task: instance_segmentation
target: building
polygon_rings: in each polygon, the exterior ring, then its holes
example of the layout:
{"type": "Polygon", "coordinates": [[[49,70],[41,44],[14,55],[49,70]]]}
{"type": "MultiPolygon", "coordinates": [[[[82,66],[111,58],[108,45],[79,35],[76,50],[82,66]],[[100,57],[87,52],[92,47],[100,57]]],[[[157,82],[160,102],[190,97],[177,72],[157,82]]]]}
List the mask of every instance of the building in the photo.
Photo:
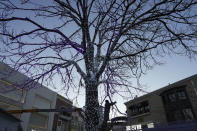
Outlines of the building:
{"type": "MultiPolygon", "coordinates": [[[[27,81],[31,79],[28,77],[17,71],[16,71],[4,63],[0,62],[0,108],[1,108],[7,111],[13,110],[32,109],[56,109],[73,108],[72,102],[62,96],[42,85],[34,81],[32,87],[29,91],[26,84],[23,84],[27,81]]],[[[81,113],[77,112],[36,112],[32,113],[28,112],[30,113],[14,114],[17,119],[21,120],[21,124],[24,131],[79,131],[84,131],[84,124],[81,113]]]]}
{"type": "MultiPolygon", "coordinates": [[[[35,81],[33,86],[35,87],[30,90],[25,90],[29,87],[25,87],[24,83],[29,80],[29,78],[21,73],[12,69],[12,68],[5,64],[1,62],[0,63],[0,108],[1,108],[7,111],[11,110],[32,109],[36,108],[37,109],[46,109],[55,108],[56,102],[56,93],[45,87],[36,82],[35,81]]],[[[52,127],[54,115],[54,113],[25,113],[21,114],[14,114],[17,118],[21,120],[21,124],[23,128],[24,131],[34,131],[38,130],[47,131],[52,131],[52,127]]]]}
{"type": "Polygon", "coordinates": [[[14,116],[10,114],[4,110],[0,108],[0,130],[5,131],[17,131],[19,129],[20,121],[19,119],[14,116]]]}
{"type": "Polygon", "coordinates": [[[69,131],[85,131],[85,124],[83,118],[83,116],[81,112],[72,112],[71,128],[71,130],[69,131]]]}
{"type": "MultiPolygon", "coordinates": [[[[53,131],[70,131],[71,126],[72,114],[71,112],[56,112],[54,117],[53,126],[53,131]]],[[[56,109],[61,109],[72,108],[72,104],[74,104],[69,100],[58,94],[57,93],[56,104],[56,109]]]]}
{"type": "MultiPolygon", "coordinates": [[[[84,131],[84,124],[83,117],[81,112],[56,112],[54,117],[53,126],[53,131],[84,131]]],[[[65,110],[63,109],[67,110],[76,108],[77,107],[74,107],[72,102],[69,100],[58,94],[57,93],[56,105],[56,109],[60,109],[65,110]]]]}
{"type": "Polygon", "coordinates": [[[156,126],[154,125],[173,123],[173,122],[188,121],[196,119],[197,115],[197,74],[190,77],[174,83],[160,89],[147,94],[143,96],[138,97],[125,103],[127,109],[128,123],[129,127],[134,129],[149,128],[156,126]]]}
{"type": "MultiPolygon", "coordinates": [[[[54,92],[45,87],[42,86],[38,88],[33,88],[29,91],[27,93],[25,101],[23,105],[23,109],[54,109],[56,104],[56,95],[58,95],[54,92]]],[[[33,113],[24,113],[21,115],[22,125],[23,129],[26,131],[52,131],[52,127],[55,113],[53,112],[37,112],[33,113]]]]}
{"type": "MultiPolygon", "coordinates": [[[[26,79],[23,78],[27,78],[22,74],[20,73],[15,71],[11,68],[5,64],[1,62],[0,63],[0,108],[1,108],[7,111],[8,110],[19,110],[23,108],[23,104],[24,104],[27,91],[25,89],[21,89],[19,86],[15,86],[17,85],[24,82],[26,79]]],[[[14,115],[19,119],[20,119],[20,114],[16,114],[18,115],[14,115]]]]}
{"type": "Polygon", "coordinates": [[[111,119],[111,123],[108,124],[112,126],[111,127],[112,131],[126,131],[127,121],[127,117],[125,116],[118,116],[120,117],[115,117],[111,119]]]}

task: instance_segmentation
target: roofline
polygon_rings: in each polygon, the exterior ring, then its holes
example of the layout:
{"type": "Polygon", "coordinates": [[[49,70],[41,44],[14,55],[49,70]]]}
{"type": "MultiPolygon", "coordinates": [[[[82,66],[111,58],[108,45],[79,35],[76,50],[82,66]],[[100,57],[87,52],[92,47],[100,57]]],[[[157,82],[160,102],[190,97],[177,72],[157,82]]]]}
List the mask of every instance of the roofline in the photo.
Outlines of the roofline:
{"type": "Polygon", "coordinates": [[[57,93],[57,97],[58,97],[65,100],[66,102],[72,105],[74,103],[72,101],[57,93]]]}
{"type": "MultiPolygon", "coordinates": [[[[44,88],[51,92],[56,93],[58,93],[54,91],[47,86],[45,86],[45,85],[34,80],[28,76],[19,71],[14,69],[14,68],[7,64],[1,61],[0,62],[0,67],[2,65],[7,67],[5,68],[9,68],[8,69],[11,73],[16,74],[14,73],[21,75],[19,76],[26,80],[31,80],[33,81],[31,82],[36,84],[36,87],[29,89],[31,90],[32,89],[40,88],[44,88]]],[[[15,84],[11,81],[7,79],[8,77],[5,79],[0,79],[3,80],[11,84],[13,84],[11,85],[16,87],[18,86],[14,85],[15,84]]],[[[24,90],[28,92],[29,90],[24,88],[23,89],[24,90]]],[[[18,87],[20,89],[21,89],[23,88],[18,87]]]]}
{"type": "MultiPolygon", "coordinates": [[[[178,83],[190,80],[196,77],[197,78],[197,74],[195,74],[191,76],[178,81],[163,87],[162,87],[154,91],[153,91],[139,97],[135,98],[124,103],[126,105],[135,99],[136,100],[136,99],[139,99],[148,95],[161,91],[161,90],[166,90],[164,88],[169,88],[169,87],[176,86],[178,83]]],[[[167,90],[167,89],[166,89],[167,90]]]]}

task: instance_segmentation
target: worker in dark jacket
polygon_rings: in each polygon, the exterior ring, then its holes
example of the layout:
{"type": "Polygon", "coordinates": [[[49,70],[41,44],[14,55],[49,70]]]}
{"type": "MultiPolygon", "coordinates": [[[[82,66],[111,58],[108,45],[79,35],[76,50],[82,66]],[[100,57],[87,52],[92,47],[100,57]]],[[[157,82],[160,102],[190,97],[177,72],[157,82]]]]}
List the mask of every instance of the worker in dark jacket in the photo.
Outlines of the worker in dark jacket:
{"type": "Polygon", "coordinates": [[[107,126],[107,122],[109,119],[110,110],[111,106],[114,106],[112,105],[116,104],[116,102],[112,102],[110,103],[107,99],[105,102],[104,114],[104,118],[102,126],[102,131],[107,131],[108,127],[107,126]]]}

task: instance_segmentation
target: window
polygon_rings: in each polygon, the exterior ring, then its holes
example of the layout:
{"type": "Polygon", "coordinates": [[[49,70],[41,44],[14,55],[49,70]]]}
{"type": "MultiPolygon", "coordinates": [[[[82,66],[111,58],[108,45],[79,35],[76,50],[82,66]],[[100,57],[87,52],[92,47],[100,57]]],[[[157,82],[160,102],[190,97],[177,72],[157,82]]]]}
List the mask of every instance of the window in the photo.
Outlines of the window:
{"type": "Polygon", "coordinates": [[[145,112],[149,112],[150,110],[150,109],[149,105],[147,105],[144,107],[145,111],[145,112]]]}
{"type": "Polygon", "coordinates": [[[177,93],[178,99],[182,100],[186,99],[186,95],[184,91],[178,91],[177,93]]]}
{"type": "Polygon", "coordinates": [[[144,112],[144,107],[142,105],[140,108],[139,106],[139,111],[140,113],[144,112]]]}
{"type": "Polygon", "coordinates": [[[139,103],[138,103],[131,106],[129,108],[131,112],[131,116],[137,115],[145,113],[150,112],[149,102],[148,101],[144,101],[139,103]]]}
{"type": "Polygon", "coordinates": [[[147,101],[146,101],[142,102],[142,103],[144,110],[145,113],[150,111],[150,109],[149,102],[147,101]]]}
{"type": "Polygon", "coordinates": [[[37,108],[44,109],[50,109],[51,105],[51,102],[47,99],[41,96],[37,95],[35,96],[34,105],[33,106],[37,108]]]}
{"type": "Polygon", "coordinates": [[[192,112],[191,108],[187,108],[182,110],[185,120],[193,120],[194,118],[194,116],[192,112]]]}
{"type": "Polygon", "coordinates": [[[48,125],[48,116],[46,115],[44,115],[40,113],[32,113],[30,119],[29,123],[30,125],[30,129],[31,131],[35,130],[36,131],[42,131],[47,129],[48,125]],[[39,130],[39,129],[43,129],[44,130],[39,130]]]}
{"type": "Polygon", "coordinates": [[[25,90],[15,86],[15,85],[10,83],[10,82],[4,80],[0,80],[0,95],[8,98],[21,103],[25,103],[24,102],[26,96],[26,92],[25,90]]]}
{"type": "Polygon", "coordinates": [[[134,105],[130,107],[129,108],[131,112],[131,115],[134,115],[137,111],[137,107],[136,109],[135,105],[134,105]]]}
{"type": "Polygon", "coordinates": [[[168,97],[170,101],[171,102],[175,102],[176,101],[176,97],[175,93],[172,93],[168,95],[168,97]]]}

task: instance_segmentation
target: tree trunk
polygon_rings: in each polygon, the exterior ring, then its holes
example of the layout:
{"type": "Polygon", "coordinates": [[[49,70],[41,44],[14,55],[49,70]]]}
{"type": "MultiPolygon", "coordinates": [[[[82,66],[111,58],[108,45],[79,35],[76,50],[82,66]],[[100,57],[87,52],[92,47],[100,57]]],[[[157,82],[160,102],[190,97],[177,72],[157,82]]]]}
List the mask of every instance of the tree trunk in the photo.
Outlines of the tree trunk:
{"type": "Polygon", "coordinates": [[[85,127],[86,131],[98,131],[99,129],[99,110],[98,93],[98,85],[96,81],[90,81],[86,82],[86,94],[85,111],[85,127]]]}

